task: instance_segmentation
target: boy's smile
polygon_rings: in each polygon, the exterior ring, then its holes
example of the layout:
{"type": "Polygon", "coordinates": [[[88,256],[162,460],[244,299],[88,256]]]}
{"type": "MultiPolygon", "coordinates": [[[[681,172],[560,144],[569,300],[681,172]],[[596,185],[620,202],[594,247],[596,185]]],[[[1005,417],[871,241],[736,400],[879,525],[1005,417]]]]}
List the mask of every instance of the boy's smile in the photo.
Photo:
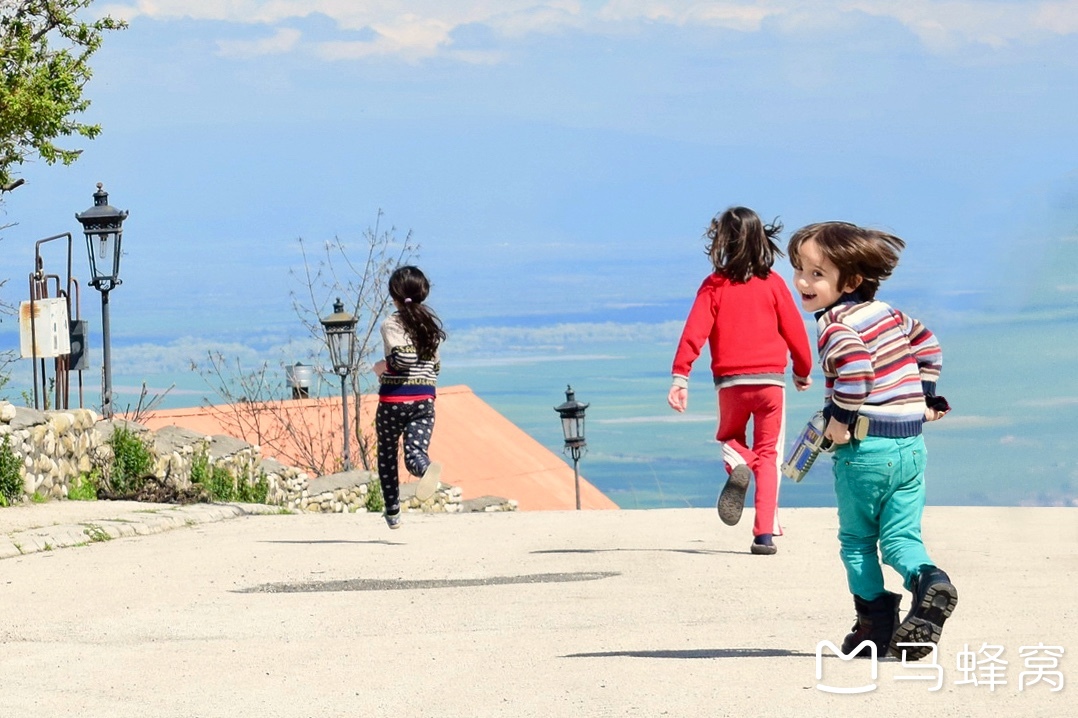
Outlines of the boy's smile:
{"type": "Polygon", "coordinates": [[[800,268],[795,268],[794,277],[794,285],[800,297],[802,307],[805,311],[814,312],[825,309],[833,304],[846,292],[856,288],[856,283],[849,283],[843,288],[838,288],[839,270],[822,252],[815,240],[809,239],[798,247],[798,257],[800,261],[800,268]]]}

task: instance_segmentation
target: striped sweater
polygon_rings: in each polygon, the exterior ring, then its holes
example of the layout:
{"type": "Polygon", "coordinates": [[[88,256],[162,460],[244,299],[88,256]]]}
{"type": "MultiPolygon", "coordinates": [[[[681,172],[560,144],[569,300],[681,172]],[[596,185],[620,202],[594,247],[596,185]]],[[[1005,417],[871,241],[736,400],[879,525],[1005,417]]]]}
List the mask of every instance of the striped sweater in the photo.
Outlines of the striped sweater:
{"type": "Polygon", "coordinates": [[[826,382],[826,415],[851,426],[859,415],[869,418],[868,435],[896,438],[915,436],[921,433],[926,406],[925,397],[934,395],[942,364],[942,353],[936,337],[918,321],[880,301],[863,302],[848,294],[832,307],[817,315],[818,349],[826,382]]]}
{"type": "Polygon", "coordinates": [[[394,313],[385,320],[381,327],[381,335],[383,340],[386,371],[381,375],[379,393],[381,401],[415,401],[435,397],[437,377],[441,367],[437,349],[433,357],[420,358],[412,340],[408,335],[400,320],[399,314],[394,313]]]}

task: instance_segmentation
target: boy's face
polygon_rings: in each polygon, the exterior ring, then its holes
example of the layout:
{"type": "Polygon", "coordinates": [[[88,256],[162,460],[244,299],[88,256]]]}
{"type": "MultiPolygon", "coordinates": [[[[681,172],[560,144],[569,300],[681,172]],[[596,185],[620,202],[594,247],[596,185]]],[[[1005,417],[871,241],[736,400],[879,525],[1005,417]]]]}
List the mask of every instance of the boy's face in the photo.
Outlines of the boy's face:
{"type": "Polygon", "coordinates": [[[794,277],[795,288],[800,295],[802,308],[810,313],[825,309],[833,304],[846,292],[856,288],[856,284],[839,287],[839,270],[829,259],[824,256],[815,240],[809,239],[800,245],[798,252],[801,268],[795,268],[794,277]]]}

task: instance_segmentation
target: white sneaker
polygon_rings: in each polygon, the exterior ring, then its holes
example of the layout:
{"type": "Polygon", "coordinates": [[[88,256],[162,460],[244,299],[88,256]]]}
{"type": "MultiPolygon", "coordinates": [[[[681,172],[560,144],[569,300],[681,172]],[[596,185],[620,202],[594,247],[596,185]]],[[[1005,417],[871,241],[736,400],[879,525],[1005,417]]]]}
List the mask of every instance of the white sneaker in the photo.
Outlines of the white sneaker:
{"type": "Polygon", "coordinates": [[[440,484],[439,480],[442,469],[442,464],[438,462],[431,462],[418,483],[416,488],[415,495],[418,501],[424,502],[431,498],[437,490],[440,484]]]}

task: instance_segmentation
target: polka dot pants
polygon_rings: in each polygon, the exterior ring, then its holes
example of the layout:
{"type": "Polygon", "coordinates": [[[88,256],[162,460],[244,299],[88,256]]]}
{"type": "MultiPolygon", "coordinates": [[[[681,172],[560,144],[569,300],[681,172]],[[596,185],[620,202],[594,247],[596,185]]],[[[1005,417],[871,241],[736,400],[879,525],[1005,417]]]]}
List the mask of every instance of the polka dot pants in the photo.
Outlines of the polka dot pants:
{"type": "Polygon", "coordinates": [[[376,412],[375,423],[377,437],[378,471],[385,504],[388,511],[399,506],[399,484],[398,469],[400,440],[403,435],[404,460],[407,471],[416,476],[422,476],[430,463],[428,451],[435,420],[434,399],[426,399],[419,401],[395,402],[379,402],[376,412]]]}

